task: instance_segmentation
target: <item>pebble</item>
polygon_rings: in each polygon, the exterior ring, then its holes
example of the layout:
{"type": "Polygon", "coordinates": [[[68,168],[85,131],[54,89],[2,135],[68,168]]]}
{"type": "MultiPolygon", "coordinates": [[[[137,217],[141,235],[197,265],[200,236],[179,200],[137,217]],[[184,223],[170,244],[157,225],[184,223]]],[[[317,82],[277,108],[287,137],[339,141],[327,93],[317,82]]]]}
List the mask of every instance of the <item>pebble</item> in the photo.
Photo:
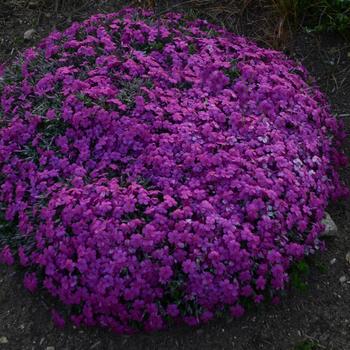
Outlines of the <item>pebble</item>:
{"type": "Polygon", "coordinates": [[[28,7],[33,9],[37,8],[39,4],[38,1],[29,1],[28,6],[28,7]]]}
{"type": "Polygon", "coordinates": [[[92,350],[98,347],[101,343],[101,341],[97,341],[97,342],[93,344],[90,348],[90,350],[92,350]]]}
{"type": "Polygon", "coordinates": [[[50,346],[46,347],[46,350],[55,350],[55,347],[53,346],[50,346]]]}
{"type": "Polygon", "coordinates": [[[3,336],[1,337],[0,338],[0,344],[7,344],[9,342],[7,337],[3,336]]]}
{"type": "Polygon", "coordinates": [[[330,260],[330,264],[333,265],[335,264],[337,259],[336,258],[332,258],[334,259],[330,260]]]}
{"type": "Polygon", "coordinates": [[[329,237],[333,237],[337,235],[338,229],[335,223],[331,217],[328,212],[325,212],[325,217],[322,221],[322,225],[323,223],[325,225],[325,229],[321,236],[329,237]]]}
{"type": "Polygon", "coordinates": [[[36,30],[34,29],[30,29],[26,31],[23,36],[25,40],[31,40],[35,34],[36,32],[36,30]]]}
{"type": "Polygon", "coordinates": [[[346,255],[346,257],[345,257],[347,262],[350,264],[350,250],[346,255]]]}
{"type": "Polygon", "coordinates": [[[341,283],[345,283],[347,279],[345,275],[343,277],[342,275],[339,279],[340,284],[341,283]]]}

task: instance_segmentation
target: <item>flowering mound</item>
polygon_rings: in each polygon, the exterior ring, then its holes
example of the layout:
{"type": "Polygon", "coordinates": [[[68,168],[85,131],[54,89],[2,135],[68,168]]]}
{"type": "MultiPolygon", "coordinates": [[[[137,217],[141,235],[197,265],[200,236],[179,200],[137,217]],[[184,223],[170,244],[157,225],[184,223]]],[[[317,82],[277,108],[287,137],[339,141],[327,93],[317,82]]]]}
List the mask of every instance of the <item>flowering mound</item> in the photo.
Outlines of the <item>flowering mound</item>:
{"type": "MultiPolygon", "coordinates": [[[[36,48],[27,50],[19,60],[6,69],[1,83],[0,156],[0,207],[6,227],[1,234],[1,260],[10,264],[17,260],[27,269],[24,284],[31,291],[43,288],[68,307],[66,314],[77,324],[106,326],[117,332],[131,332],[136,329],[152,330],[161,328],[170,320],[198,324],[227,309],[235,316],[241,316],[247,301],[258,303],[285,288],[290,264],[322,246],[318,238],[323,228],[321,223],[328,200],[344,193],[335,169],[345,158],[336,151],[342,136],[336,121],[331,115],[323,96],[313,84],[304,69],[277,52],[259,48],[254,44],[204,21],[187,22],[177,14],[170,14],[158,21],[147,11],[126,9],[118,13],[94,16],[80,24],[74,24],[63,33],[54,32],[36,48]]],[[[55,322],[63,326],[63,317],[54,311],[55,322]]]]}

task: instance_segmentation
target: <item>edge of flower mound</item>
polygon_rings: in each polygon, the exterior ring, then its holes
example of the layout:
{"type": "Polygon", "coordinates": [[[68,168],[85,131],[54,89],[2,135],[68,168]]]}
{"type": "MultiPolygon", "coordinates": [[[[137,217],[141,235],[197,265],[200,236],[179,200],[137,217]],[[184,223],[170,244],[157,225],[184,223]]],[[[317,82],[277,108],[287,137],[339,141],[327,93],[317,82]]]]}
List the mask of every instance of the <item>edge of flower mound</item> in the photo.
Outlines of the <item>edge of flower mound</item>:
{"type": "MultiPolygon", "coordinates": [[[[169,321],[184,321],[191,325],[207,321],[217,313],[228,310],[235,316],[241,316],[247,303],[273,299],[288,283],[288,270],[292,263],[322,247],[319,237],[323,229],[322,219],[329,200],[346,194],[335,171],[346,159],[337,150],[343,135],[325,100],[304,69],[277,52],[259,48],[254,44],[203,21],[186,22],[177,14],[169,14],[161,20],[160,28],[150,12],[127,9],[116,14],[98,15],[80,24],[74,24],[63,33],[54,32],[36,48],[27,50],[18,62],[7,68],[2,82],[0,134],[0,188],[1,213],[9,224],[0,235],[1,261],[8,264],[18,263],[26,269],[24,284],[29,291],[46,290],[66,306],[65,315],[78,325],[103,326],[122,333],[140,329],[153,330],[162,328],[169,321]]],[[[58,327],[65,325],[63,315],[54,310],[52,316],[58,327]]]]}

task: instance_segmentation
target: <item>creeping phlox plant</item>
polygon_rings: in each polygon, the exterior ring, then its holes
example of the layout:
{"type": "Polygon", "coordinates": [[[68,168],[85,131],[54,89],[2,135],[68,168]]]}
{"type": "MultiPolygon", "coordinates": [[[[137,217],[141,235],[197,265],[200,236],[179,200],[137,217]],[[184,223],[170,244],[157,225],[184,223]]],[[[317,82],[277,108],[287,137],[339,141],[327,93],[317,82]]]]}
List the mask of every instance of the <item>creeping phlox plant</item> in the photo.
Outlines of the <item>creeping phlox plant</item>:
{"type": "Polygon", "coordinates": [[[245,39],[201,20],[187,22],[178,14],[168,14],[158,22],[150,12],[128,8],[113,14],[97,15],[62,32],[54,32],[36,48],[29,49],[15,62],[6,68],[1,79],[0,162],[1,261],[8,264],[19,263],[26,269],[24,284],[30,291],[45,290],[61,302],[64,315],[53,310],[53,318],[60,327],[68,317],[77,325],[103,326],[122,333],[143,329],[156,331],[170,322],[182,321],[195,325],[227,310],[235,316],[243,315],[246,304],[274,299],[287,284],[289,266],[323,246],[319,236],[323,229],[321,222],[328,201],[345,193],[335,169],[346,161],[338,149],[343,135],[324,98],[304,69],[278,52],[260,48],[245,39]]]}

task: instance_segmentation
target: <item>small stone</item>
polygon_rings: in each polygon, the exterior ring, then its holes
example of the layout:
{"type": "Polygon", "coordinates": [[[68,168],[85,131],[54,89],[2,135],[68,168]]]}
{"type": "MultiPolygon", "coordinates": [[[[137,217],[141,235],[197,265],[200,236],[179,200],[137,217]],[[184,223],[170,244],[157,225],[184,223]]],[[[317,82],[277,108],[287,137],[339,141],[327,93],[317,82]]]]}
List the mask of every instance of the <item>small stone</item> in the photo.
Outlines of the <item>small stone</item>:
{"type": "Polygon", "coordinates": [[[34,29],[30,29],[26,31],[23,36],[25,40],[31,40],[35,34],[36,32],[36,30],[34,29]]]}
{"type": "Polygon", "coordinates": [[[29,1],[28,6],[29,8],[33,9],[37,8],[39,4],[38,1],[29,1]]]}
{"type": "Polygon", "coordinates": [[[0,344],[5,344],[9,343],[8,338],[4,336],[3,336],[1,337],[0,338],[0,344]]]}
{"type": "Polygon", "coordinates": [[[53,346],[50,346],[46,347],[46,350],[55,350],[55,347],[53,346]]]}
{"type": "Polygon", "coordinates": [[[346,257],[345,257],[347,262],[350,264],[350,250],[346,255],[346,257]]]}
{"type": "Polygon", "coordinates": [[[93,344],[90,348],[90,350],[92,350],[98,347],[101,343],[101,341],[97,341],[97,342],[93,344]]]}
{"type": "Polygon", "coordinates": [[[346,276],[342,276],[339,278],[339,282],[341,283],[345,283],[347,279],[346,276]]]}
{"type": "Polygon", "coordinates": [[[330,264],[333,265],[335,264],[337,259],[336,258],[332,258],[334,259],[330,260],[330,264]]]}
{"type": "Polygon", "coordinates": [[[328,237],[333,237],[337,235],[338,229],[335,223],[329,214],[330,213],[325,212],[325,217],[322,221],[322,224],[325,225],[325,229],[321,236],[328,237]]]}

